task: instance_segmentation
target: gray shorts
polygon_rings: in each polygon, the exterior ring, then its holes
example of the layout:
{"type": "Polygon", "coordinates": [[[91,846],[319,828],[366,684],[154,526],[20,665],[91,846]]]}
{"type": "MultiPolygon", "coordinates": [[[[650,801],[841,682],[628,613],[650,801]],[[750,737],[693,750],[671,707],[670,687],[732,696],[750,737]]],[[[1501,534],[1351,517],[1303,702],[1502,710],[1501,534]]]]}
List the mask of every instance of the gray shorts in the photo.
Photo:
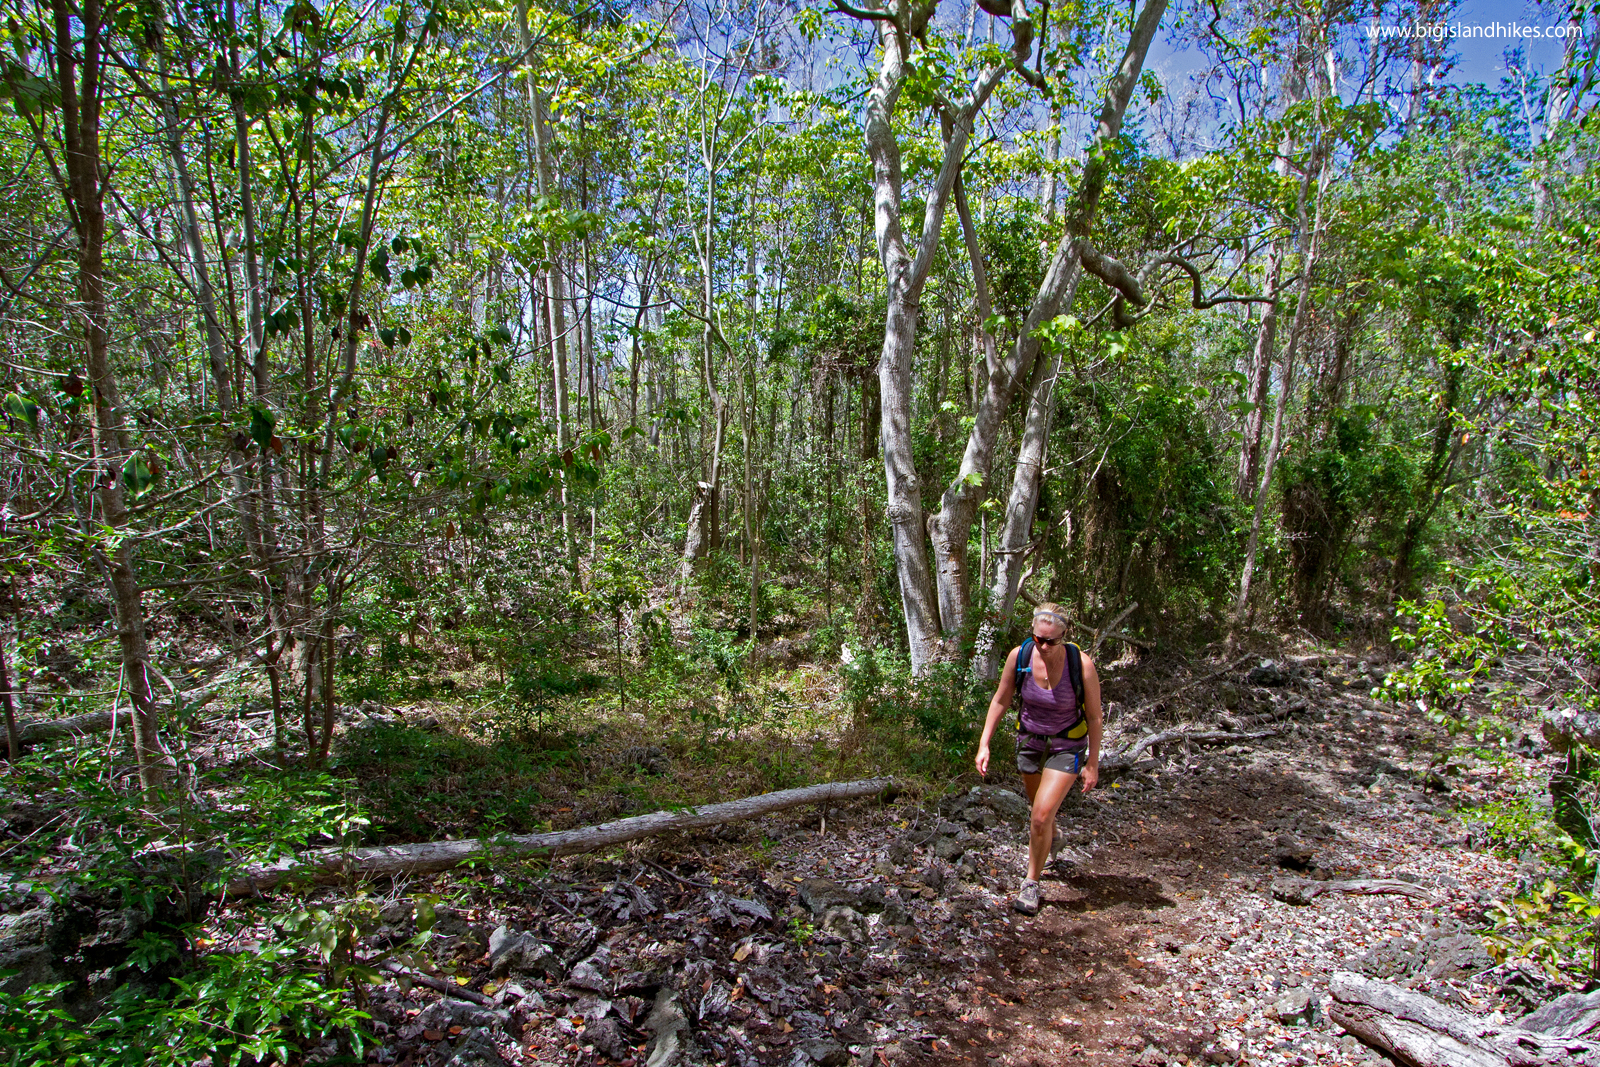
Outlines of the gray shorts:
{"type": "MultiPolygon", "coordinates": [[[[1046,768],[1074,775],[1080,773],[1086,758],[1086,749],[1066,749],[1052,754],[1042,764],[1046,768]]],[[[1017,767],[1020,773],[1029,775],[1041,773],[1041,758],[1044,753],[1040,750],[1032,750],[1018,747],[1016,757],[1017,767]]]]}

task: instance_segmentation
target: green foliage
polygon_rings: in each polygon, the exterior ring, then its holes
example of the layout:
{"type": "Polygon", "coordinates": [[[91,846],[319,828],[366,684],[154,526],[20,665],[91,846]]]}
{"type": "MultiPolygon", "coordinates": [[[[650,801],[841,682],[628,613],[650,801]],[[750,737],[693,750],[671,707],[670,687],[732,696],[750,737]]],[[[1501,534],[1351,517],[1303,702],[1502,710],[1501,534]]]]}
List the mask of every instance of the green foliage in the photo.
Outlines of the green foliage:
{"type": "Polygon", "coordinates": [[[207,955],[198,971],[170,981],[167,995],[151,996],[128,984],[112,994],[104,1012],[85,1024],[54,1005],[63,986],[35,986],[21,994],[0,993],[0,1063],[20,1067],[49,1063],[69,1067],[186,1067],[204,1056],[220,1067],[267,1061],[291,1062],[306,1045],[336,1035],[359,1057],[369,1041],[363,1027],[367,1014],[347,1002],[342,990],[330,987],[287,946],[269,945],[259,949],[207,955]]]}
{"type": "MultiPolygon", "coordinates": [[[[57,883],[57,892],[77,889],[113,895],[129,906],[152,910],[160,894],[204,892],[208,883],[227,873],[191,859],[213,850],[239,864],[264,862],[308,846],[352,844],[364,837],[366,816],[350,795],[346,783],[320,771],[237,773],[222,769],[207,770],[192,786],[214,791],[219,801],[202,807],[191,804],[189,791],[179,786],[142,800],[115,788],[107,755],[98,745],[83,749],[62,746],[30,752],[12,768],[17,787],[39,803],[72,811],[77,825],[71,836],[75,857],[69,873],[57,883]],[[161,856],[176,842],[184,845],[171,869],[161,856]]],[[[46,834],[22,844],[10,861],[23,868],[47,860],[55,853],[56,842],[46,834]]]]}
{"type": "Polygon", "coordinates": [[[508,714],[494,726],[495,741],[481,741],[447,732],[431,732],[412,727],[374,724],[345,732],[335,744],[334,769],[360,779],[363,801],[371,810],[372,833],[380,840],[417,840],[488,829],[530,832],[540,825],[534,809],[544,798],[539,784],[547,771],[572,759],[578,738],[508,714]]]}
{"type": "Polygon", "coordinates": [[[790,919],[788,928],[790,937],[794,940],[797,945],[804,946],[814,939],[816,932],[814,925],[802,915],[790,919]]]}
{"type": "Polygon", "coordinates": [[[1395,609],[1402,623],[1394,629],[1393,639],[1398,647],[1413,654],[1411,660],[1386,675],[1384,684],[1373,692],[1375,696],[1393,701],[1412,701],[1434,721],[1441,724],[1456,723],[1478,680],[1487,674],[1498,647],[1482,634],[1456,628],[1443,601],[1435,599],[1423,604],[1403,600],[1395,609]]]}
{"type": "Polygon", "coordinates": [[[1366,547],[1373,556],[1392,552],[1397,531],[1393,516],[1404,516],[1411,501],[1415,472],[1400,446],[1379,436],[1376,410],[1365,407],[1333,412],[1327,417],[1327,432],[1311,447],[1283,460],[1283,529],[1288,541],[1291,582],[1297,604],[1314,613],[1326,600],[1330,583],[1343,575],[1359,525],[1368,518],[1375,520],[1389,537],[1372,539],[1366,547]]]}
{"type": "Polygon", "coordinates": [[[907,765],[919,771],[942,773],[962,770],[976,745],[981,720],[994,686],[972,677],[964,665],[949,663],[931,664],[920,677],[913,677],[905,657],[893,649],[869,648],[858,651],[852,649],[850,661],[841,663],[844,702],[861,721],[889,731],[907,765]]]}

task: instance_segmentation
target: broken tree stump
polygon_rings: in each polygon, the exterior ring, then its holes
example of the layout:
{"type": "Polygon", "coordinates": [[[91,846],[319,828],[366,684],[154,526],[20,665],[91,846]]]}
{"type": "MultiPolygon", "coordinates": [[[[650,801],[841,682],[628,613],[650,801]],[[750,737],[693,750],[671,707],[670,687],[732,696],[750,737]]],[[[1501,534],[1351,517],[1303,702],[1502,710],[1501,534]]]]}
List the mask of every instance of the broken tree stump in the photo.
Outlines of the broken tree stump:
{"type": "Polygon", "coordinates": [[[1539,1032],[1480,1018],[1393,983],[1374,980],[1344,971],[1333,975],[1329,989],[1332,1000],[1327,1013],[1334,1022],[1359,1039],[1409,1067],[1600,1067],[1600,1043],[1539,1032]]]}
{"type": "Polygon", "coordinates": [[[895,784],[892,778],[882,777],[841,783],[825,783],[675,811],[661,811],[591,826],[545,833],[350,849],[328,848],[305,852],[267,864],[247,867],[230,876],[225,888],[230,895],[247,895],[273,888],[287,881],[329,883],[349,877],[373,877],[441,872],[471,861],[490,862],[497,858],[579,853],[618,844],[667,831],[693,829],[739,821],[802,805],[860,798],[883,793],[895,784]]]}

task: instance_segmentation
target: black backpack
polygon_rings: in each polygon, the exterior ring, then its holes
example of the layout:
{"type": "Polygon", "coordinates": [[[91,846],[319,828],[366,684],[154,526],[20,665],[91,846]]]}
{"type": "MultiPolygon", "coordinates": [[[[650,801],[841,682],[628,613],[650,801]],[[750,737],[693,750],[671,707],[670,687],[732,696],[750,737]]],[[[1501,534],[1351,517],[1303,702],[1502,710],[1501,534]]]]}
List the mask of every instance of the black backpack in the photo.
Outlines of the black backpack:
{"type": "Polygon", "coordinates": [[[1050,740],[1063,736],[1075,740],[1087,735],[1087,718],[1084,706],[1085,696],[1081,652],[1079,646],[1071,642],[1065,642],[1067,672],[1076,698],[1078,721],[1057,735],[1038,735],[1024,729],[1021,718],[1021,691],[1025,676],[1032,673],[1031,658],[1035,642],[1031,636],[1023,642],[1018,651],[1014,684],[1014,699],[1018,714],[1018,732],[1031,737],[1044,737],[1047,752],[1050,740]]]}

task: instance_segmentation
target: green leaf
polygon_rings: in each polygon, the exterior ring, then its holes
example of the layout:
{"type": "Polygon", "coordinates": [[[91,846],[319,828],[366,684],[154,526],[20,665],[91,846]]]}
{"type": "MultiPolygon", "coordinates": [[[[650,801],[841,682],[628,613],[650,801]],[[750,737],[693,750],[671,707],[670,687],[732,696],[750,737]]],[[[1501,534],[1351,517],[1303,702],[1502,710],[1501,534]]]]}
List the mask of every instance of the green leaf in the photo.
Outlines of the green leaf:
{"type": "Polygon", "coordinates": [[[486,332],[485,337],[491,342],[502,346],[511,344],[513,336],[509,328],[503,324],[495,326],[486,332]]]}
{"type": "Polygon", "coordinates": [[[4,399],[3,404],[5,412],[9,415],[27,424],[30,429],[36,431],[38,427],[39,413],[39,406],[31,400],[16,393],[10,393],[4,399]]]}
{"type": "Polygon", "coordinates": [[[380,247],[376,253],[369,259],[369,268],[372,274],[386,285],[391,284],[391,275],[388,264],[389,260],[389,250],[385,247],[380,247]]]}
{"type": "Polygon", "coordinates": [[[271,447],[274,436],[275,426],[275,417],[270,410],[260,405],[252,404],[249,409],[251,418],[249,434],[263,451],[271,447]]]}
{"type": "Polygon", "coordinates": [[[136,500],[144,494],[156,481],[156,476],[151,470],[142,453],[136,453],[123,464],[122,479],[125,487],[132,498],[136,500]]]}
{"type": "Polygon", "coordinates": [[[369,429],[360,423],[347,423],[336,430],[336,437],[348,451],[355,452],[365,448],[370,435],[369,429]]]}

